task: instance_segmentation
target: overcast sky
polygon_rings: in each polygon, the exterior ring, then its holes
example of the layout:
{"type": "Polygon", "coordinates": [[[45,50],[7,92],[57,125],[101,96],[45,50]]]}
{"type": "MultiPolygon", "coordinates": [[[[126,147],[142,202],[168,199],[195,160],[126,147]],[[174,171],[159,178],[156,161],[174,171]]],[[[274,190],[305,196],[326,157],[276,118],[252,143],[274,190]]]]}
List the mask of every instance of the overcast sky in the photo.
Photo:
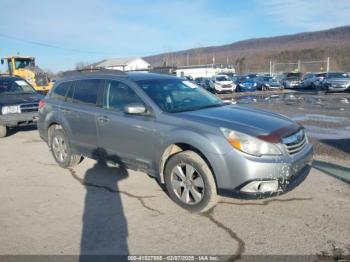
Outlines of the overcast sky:
{"type": "Polygon", "coordinates": [[[236,1],[214,0],[78,0],[46,0],[28,0],[24,1],[0,0],[1,13],[0,18],[0,56],[18,53],[37,57],[37,64],[45,69],[50,69],[54,71],[74,68],[77,62],[94,62],[105,58],[116,57],[145,56],[169,51],[173,51],[203,46],[227,44],[233,42],[250,38],[265,37],[309,31],[315,31],[350,24],[350,0],[308,0],[254,0],[236,1]]]}

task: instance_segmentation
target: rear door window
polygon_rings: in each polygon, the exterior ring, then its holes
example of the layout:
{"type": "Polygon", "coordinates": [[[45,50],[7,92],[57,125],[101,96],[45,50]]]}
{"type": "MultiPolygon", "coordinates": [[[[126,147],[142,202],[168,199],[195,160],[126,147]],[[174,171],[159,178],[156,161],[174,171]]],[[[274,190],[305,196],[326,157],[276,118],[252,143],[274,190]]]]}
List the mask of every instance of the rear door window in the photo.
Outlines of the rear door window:
{"type": "Polygon", "coordinates": [[[75,85],[73,98],[73,102],[93,106],[95,106],[97,102],[97,99],[99,91],[104,82],[103,80],[99,79],[89,79],[85,80],[80,80],[76,81],[75,85]]]}

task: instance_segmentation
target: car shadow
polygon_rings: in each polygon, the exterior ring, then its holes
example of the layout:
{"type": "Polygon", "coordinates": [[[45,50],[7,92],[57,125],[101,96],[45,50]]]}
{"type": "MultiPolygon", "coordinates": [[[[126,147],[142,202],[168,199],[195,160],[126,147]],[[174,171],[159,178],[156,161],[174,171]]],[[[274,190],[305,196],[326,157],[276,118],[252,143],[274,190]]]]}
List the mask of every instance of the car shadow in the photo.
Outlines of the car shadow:
{"type": "Polygon", "coordinates": [[[80,262],[95,261],[99,261],[107,258],[106,256],[122,255],[128,255],[128,248],[127,239],[128,235],[127,222],[125,217],[120,193],[118,189],[118,183],[122,180],[128,177],[128,172],[123,166],[115,167],[108,166],[103,162],[97,162],[93,167],[86,171],[84,178],[79,178],[76,174],[72,174],[86,189],[84,212],[82,220],[83,227],[81,239],[80,258],[80,262]]]}
{"type": "Polygon", "coordinates": [[[27,126],[19,127],[8,128],[7,132],[6,137],[12,136],[18,133],[19,132],[25,132],[37,130],[37,126],[35,125],[31,125],[27,126]]]}
{"type": "Polygon", "coordinates": [[[350,184],[350,168],[331,163],[329,163],[322,161],[314,160],[313,163],[313,168],[314,168],[326,174],[336,178],[342,181],[350,184]]]}

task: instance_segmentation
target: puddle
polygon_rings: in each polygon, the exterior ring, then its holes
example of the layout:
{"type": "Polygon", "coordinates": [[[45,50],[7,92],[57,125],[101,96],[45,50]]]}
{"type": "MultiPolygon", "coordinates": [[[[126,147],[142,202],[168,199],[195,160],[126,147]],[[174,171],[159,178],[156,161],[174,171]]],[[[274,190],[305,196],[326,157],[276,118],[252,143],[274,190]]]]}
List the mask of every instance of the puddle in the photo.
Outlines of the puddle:
{"type": "Polygon", "coordinates": [[[288,116],[303,125],[306,129],[309,136],[318,139],[328,139],[332,140],[337,139],[350,139],[350,93],[345,93],[325,94],[294,92],[296,93],[268,94],[253,94],[237,96],[230,98],[226,97],[224,101],[229,104],[238,104],[246,106],[251,106],[276,112],[288,116]]]}
{"type": "Polygon", "coordinates": [[[350,137],[350,128],[342,129],[322,128],[324,127],[314,126],[305,125],[303,126],[306,128],[307,134],[310,138],[311,137],[323,140],[328,140],[345,139],[349,139],[350,137]]]}
{"type": "Polygon", "coordinates": [[[293,120],[298,121],[309,121],[307,120],[316,121],[325,122],[340,123],[349,122],[350,125],[350,119],[346,117],[340,117],[327,115],[317,114],[304,114],[306,115],[301,115],[293,117],[293,120]]]}

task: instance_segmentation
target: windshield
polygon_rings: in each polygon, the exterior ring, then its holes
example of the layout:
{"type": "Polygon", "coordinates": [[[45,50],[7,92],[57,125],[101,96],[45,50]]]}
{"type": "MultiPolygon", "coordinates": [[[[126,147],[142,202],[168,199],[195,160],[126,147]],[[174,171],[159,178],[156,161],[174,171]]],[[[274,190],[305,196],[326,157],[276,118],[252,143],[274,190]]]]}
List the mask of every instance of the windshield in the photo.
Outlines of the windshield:
{"type": "Polygon", "coordinates": [[[16,59],[15,61],[15,65],[16,69],[23,68],[30,66],[34,66],[34,61],[31,59],[16,59]]]}
{"type": "Polygon", "coordinates": [[[184,81],[180,79],[160,79],[158,80],[149,80],[137,81],[138,84],[147,94],[163,111],[171,113],[186,111],[191,111],[200,109],[225,105],[223,101],[218,98],[207,91],[188,81],[184,81]]]}
{"type": "Polygon", "coordinates": [[[16,80],[10,79],[0,79],[0,95],[5,94],[14,94],[29,93],[33,93],[37,92],[30,86],[30,84],[23,80],[19,79],[14,79],[16,80]]]}
{"type": "Polygon", "coordinates": [[[229,77],[225,76],[217,76],[216,78],[215,76],[215,81],[220,81],[218,82],[223,81],[231,81],[231,79],[229,77]]]}
{"type": "Polygon", "coordinates": [[[349,76],[345,73],[328,73],[327,76],[327,78],[348,78],[349,76]]]}
{"type": "Polygon", "coordinates": [[[271,82],[276,81],[271,77],[265,77],[262,79],[266,82],[271,82]]]}

